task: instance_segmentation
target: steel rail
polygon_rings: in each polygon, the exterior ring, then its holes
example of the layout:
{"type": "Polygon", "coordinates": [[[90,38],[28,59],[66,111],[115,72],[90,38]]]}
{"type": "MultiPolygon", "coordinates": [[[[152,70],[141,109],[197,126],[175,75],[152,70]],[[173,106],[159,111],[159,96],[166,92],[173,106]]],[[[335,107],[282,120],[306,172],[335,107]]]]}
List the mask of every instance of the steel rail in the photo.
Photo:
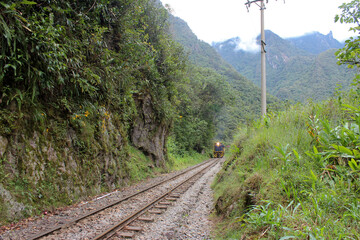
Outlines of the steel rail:
{"type": "Polygon", "coordinates": [[[212,161],[213,160],[207,160],[184,171],[170,178],[160,182],[152,185],[140,191],[122,198],[116,201],[98,209],[96,209],[90,212],[70,220],[69,222],[60,225],[52,228],[48,230],[37,234],[27,239],[28,240],[36,240],[51,234],[52,233],[58,230],[60,230],[68,227],[76,223],[81,220],[105,210],[131,198],[147,191],[158,186],[174,179],[189,172],[206,164],[212,161]]]}
{"type": "Polygon", "coordinates": [[[194,174],[190,177],[177,185],[167,192],[156,198],[146,205],[135,212],[129,215],[124,219],[119,222],[106,230],[102,233],[96,236],[93,240],[108,239],[112,237],[116,232],[114,232],[122,229],[134,221],[140,216],[147,210],[149,209],[158,202],[160,201],[168,195],[194,178],[202,173],[205,174],[205,170],[211,168],[217,164],[219,160],[214,160],[214,163],[211,164],[200,171],[194,174]]]}

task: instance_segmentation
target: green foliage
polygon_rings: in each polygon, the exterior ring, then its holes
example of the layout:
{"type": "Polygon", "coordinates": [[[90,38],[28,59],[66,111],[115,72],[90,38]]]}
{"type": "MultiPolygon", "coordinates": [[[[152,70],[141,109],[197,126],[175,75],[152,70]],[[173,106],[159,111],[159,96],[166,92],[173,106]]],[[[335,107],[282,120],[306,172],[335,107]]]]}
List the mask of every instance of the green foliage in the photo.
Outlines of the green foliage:
{"type": "Polygon", "coordinates": [[[360,195],[359,150],[358,150],[360,134],[358,130],[358,115],[360,107],[356,91],[343,93],[341,101],[330,100],[319,104],[295,105],[285,111],[270,115],[245,129],[240,132],[240,141],[236,142],[238,151],[225,163],[223,169],[218,175],[214,186],[216,197],[215,209],[225,220],[224,224],[219,224],[217,231],[227,234],[219,239],[238,238],[245,236],[249,239],[342,239],[346,238],[353,239],[359,238],[358,212],[356,208],[360,195]],[[259,186],[252,184],[254,175],[260,176],[259,186]],[[226,225],[231,227],[224,229],[226,225]]]}
{"type": "Polygon", "coordinates": [[[179,147],[177,146],[173,136],[171,136],[167,144],[167,145],[169,160],[167,164],[168,169],[180,170],[194,165],[200,163],[209,158],[209,154],[201,154],[195,151],[183,151],[179,150],[179,147]]]}
{"type": "Polygon", "coordinates": [[[34,122],[44,122],[49,116],[49,112],[56,108],[56,115],[69,120],[69,124],[84,135],[92,135],[101,118],[79,119],[74,116],[81,116],[82,112],[89,111],[93,117],[101,106],[105,106],[108,110],[118,112],[121,121],[131,129],[131,120],[137,115],[136,102],[142,95],[150,93],[158,122],[171,122],[175,119],[175,133],[181,148],[185,150],[195,149],[200,151],[209,145],[209,141],[213,136],[215,122],[213,117],[224,104],[227,86],[221,83],[222,78],[213,71],[194,67],[189,68],[181,46],[173,41],[168,33],[168,12],[157,3],[151,0],[115,0],[94,2],[87,1],[75,4],[70,1],[64,1],[57,4],[41,1],[37,3],[26,1],[9,4],[2,3],[3,9],[0,20],[2,29],[4,33],[1,37],[2,46],[0,62],[0,67],[4,69],[0,76],[0,89],[2,94],[0,104],[5,108],[10,108],[11,104],[16,105],[20,114],[25,113],[26,120],[30,125],[34,122]],[[187,125],[187,136],[193,135],[195,140],[188,142],[180,128],[186,121],[194,125],[187,125]],[[176,112],[180,112],[184,117],[181,122],[176,112]],[[187,83],[183,83],[185,77],[189,79],[187,83]],[[189,107],[194,101],[196,106],[189,107]]]}
{"type": "MultiPolygon", "coordinates": [[[[9,4],[2,3],[2,9],[0,21],[1,30],[5,33],[1,37],[2,48],[0,58],[0,68],[5,70],[0,74],[1,102],[2,107],[9,106],[14,101],[18,107],[19,111],[33,113],[42,105],[47,109],[50,104],[64,114],[74,114],[75,110],[87,102],[98,102],[114,109],[121,109],[124,118],[130,118],[135,112],[133,101],[133,93],[139,94],[150,91],[154,100],[154,105],[159,119],[167,118],[169,122],[172,118],[173,106],[176,94],[176,83],[180,81],[179,74],[183,70],[184,62],[180,47],[173,42],[167,33],[167,10],[158,7],[154,2],[145,0],[131,1],[106,1],[75,3],[65,1],[55,5],[44,1],[37,3],[26,1],[9,4]],[[19,12],[23,13],[20,17],[19,12]]],[[[31,120],[36,120],[36,115],[31,120]]]]}
{"type": "MultiPolygon", "coordinates": [[[[169,32],[169,15],[157,0],[145,0],[51,1],[44,0],[30,1],[0,1],[0,85],[0,135],[10,141],[0,162],[0,178],[4,187],[12,193],[15,199],[28,207],[26,213],[34,214],[42,209],[70,204],[91,195],[142,179],[162,170],[154,168],[153,163],[137,150],[130,147],[131,132],[137,118],[145,114],[139,103],[146,96],[150,96],[153,113],[151,117],[152,123],[171,126],[168,147],[170,161],[166,164],[170,168],[181,168],[204,160],[209,155],[197,153],[206,151],[214,137],[221,112],[233,99],[233,93],[244,92],[236,97],[242,103],[236,107],[238,115],[231,120],[235,129],[237,119],[243,119],[247,112],[255,111],[255,105],[250,102],[256,88],[228,66],[217,65],[219,58],[216,54],[209,64],[192,65],[188,60],[183,47],[173,40],[169,32]],[[237,91],[231,90],[230,82],[236,84],[237,91]],[[4,157],[9,155],[9,164],[4,157]]],[[[212,47],[201,44],[205,50],[212,47]]],[[[0,203],[2,210],[8,206],[0,203]]],[[[201,56],[205,62],[207,57],[201,56]]]]}
{"type": "MultiPolygon", "coordinates": [[[[337,62],[340,64],[347,64],[349,68],[353,68],[354,66],[359,67],[360,65],[359,57],[360,51],[360,37],[359,36],[355,37],[351,37],[345,41],[345,47],[337,51],[336,54],[339,61],[337,62]]],[[[360,34],[360,26],[358,20],[360,16],[360,0],[354,0],[350,2],[342,4],[339,8],[342,9],[342,14],[335,16],[335,22],[345,23],[352,24],[356,26],[350,27],[349,31],[353,31],[355,33],[360,34]]]]}
{"type": "Polygon", "coordinates": [[[143,111],[137,104],[145,96],[150,95],[153,110],[152,121],[159,124],[173,125],[178,148],[174,151],[183,152],[193,150],[202,151],[213,136],[215,122],[214,116],[224,102],[225,89],[218,76],[209,70],[191,67],[180,44],[173,41],[168,28],[168,14],[158,1],[146,0],[55,1],[15,1],[0,1],[0,78],[0,136],[6,136],[10,143],[21,144],[27,147],[8,146],[7,151],[11,148],[17,155],[13,168],[17,170],[15,174],[9,174],[4,162],[0,161],[0,178],[5,179],[4,186],[16,195],[17,200],[38,209],[48,206],[68,204],[85,196],[107,190],[129,181],[137,181],[152,174],[153,165],[132,149],[127,148],[135,118],[142,117],[143,111]],[[35,135],[39,137],[39,144],[47,147],[50,143],[57,153],[58,162],[53,163],[27,143],[35,135]],[[79,167],[74,177],[68,172],[60,171],[70,155],[79,167]],[[195,134],[190,142],[182,136],[180,125],[185,121],[189,122],[187,134],[195,134]],[[106,159],[108,155],[117,159],[109,166],[95,160],[100,156],[106,159]],[[68,181],[71,186],[77,185],[86,186],[85,190],[77,186],[70,190],[62,187],[63,183],[68,181]],[[40,166],[46,166],[46,170],[38,169],[37,160],[40,166]],[[28,162],[34,164],[32,170],[28,166],[28,162]],[[32,181],[34,176],[39,178],[38,182],[32,181]],[[178,115],[184,114],[182,123],[178,115]],[[88,172],[95,173],[88,177],[88,172]],[[194,95],[194,89],[199,96],[194,95]]]}
{"type": "MultiPolygon", "coordinates": [[[[336,92],[336,98],[317,104],[310,102],[303,106],[299,105],[292,106],[285,111],[267,116],[257,122],[249,129],[241,131],[241,141],[236,143],[242,151],[235,153],[220,173],[214,186],[217,197],[215,208],[219,214],[226,218],[225,224],[231,223],[230,229],[226,229],[225,238],[272,239],[360,239],[359,221],[360,177],[360,154],[359,150],[360,128],[360,118],[359,83],[357,78],[353,81],[357,89],[342,93],[336,92]],[[248,185],[254,175],[260,175],[260,186],[252,187],[248,185]],[[233,189],[240,189],[248,194],[241,194],[233,189]]],[[[352,37],[346,44],[345,48],[337,52],[341,63],[347,63],[353,66],[358,66],[357,58],[358,50],[357,42],[352,37]]],[[[336,21],[352,23],[358,23],[359,1],[355,0],[340,7],[344,10],[341,17],[337,16],[336,21]]],[[[358,31],[358,26],[351,30],[358,31]]]]}
{"type": "Polygon", "coordinates": [[[345,104],[343,105],[344,109],[348,114],[348,116],[352,116],[350,123],[348,119],[344,119],[345,123],[332,128],[327,120],[321,121],[320,132],[316,135],[310,135],[317,141],[317,148],[314,146],[313,152],[307,152],[308,155],[327,171],[331,171],[334,174],[343,178],[343,179],[353,181],[352,187],[356,189],[360,187],[358,182],[359,174],[360,153],[358,147],[360,143],[359,140],[360,135],[359,126],[360,121],[358,111],[359,113],[358,102],[356,106],[345,104]]]}
{"type": "Polygon", "coordinates": [[[130,147],[130,149],[129,153],[130,157],[128,161],[126,161],[126,170],[129,171],[130,180],[133,182],[136,182],[149,177],[154,177],[155,174],[161,172],[162,170],[155,167],[149,158],[146,157],[142,152],[137,149],[130,147]]]}
{"type": "Polygon", "coordinates": [[[16,123],[17,117],[18,119],[18,114],[5,109],[1,111],[0,112],[0,135],[4,136],[11,135],[17,128],[16,123]]]}
{"type": "Polygon", "coordinates": [[[215,119],[220,111],[229,101],[231,96],[229,92],[230,87],[227,83],[223,81],[222,76],[218,74],[214,71],[208,68],[204,68],[193,66],[188,69],[187,74],[188,82],[182,84],[179,90],[180,98],[178,104],[178,117],[175,119],[173,131],[178,149],[178,153],[195,150],[198,152],[210,147],[216,131],[215,129],[216,124],[215,119]]]}

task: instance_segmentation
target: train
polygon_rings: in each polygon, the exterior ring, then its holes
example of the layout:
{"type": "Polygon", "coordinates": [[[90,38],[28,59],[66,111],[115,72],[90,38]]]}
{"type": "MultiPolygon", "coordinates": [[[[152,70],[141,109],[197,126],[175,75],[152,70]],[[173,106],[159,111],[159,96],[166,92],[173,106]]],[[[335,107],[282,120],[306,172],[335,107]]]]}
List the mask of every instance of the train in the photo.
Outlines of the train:
{"type": "Polygon", "coordinates": [[[214,142],[213,157],[216,158],[222,158],[224,156],[225,150],[225,146],[220,142],[216,142],[215,144],[214,142]]]}

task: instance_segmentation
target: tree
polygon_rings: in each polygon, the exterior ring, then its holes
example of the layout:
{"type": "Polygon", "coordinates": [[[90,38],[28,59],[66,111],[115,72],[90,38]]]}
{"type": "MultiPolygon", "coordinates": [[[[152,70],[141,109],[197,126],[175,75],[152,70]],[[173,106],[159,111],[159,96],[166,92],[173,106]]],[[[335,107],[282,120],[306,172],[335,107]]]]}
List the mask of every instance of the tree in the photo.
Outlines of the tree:
{"type": "Polygon", "coordinates": [[[347,64],[349,68],[360,67],[360,35],[359,37],[360,31],[360,26],[359,22],[360,14],[360,0],[354,0],[349,3],[342,4],[339,8],[342,9],[342,13],[340,15],[336,15],[335,22],[345,23],[356,24],[348,30],[358,34],[359,35],[355,37],[351,37],[345,41],[345,47],[336,51],[336,55],[338,59],[338,64],[347,64]]]}

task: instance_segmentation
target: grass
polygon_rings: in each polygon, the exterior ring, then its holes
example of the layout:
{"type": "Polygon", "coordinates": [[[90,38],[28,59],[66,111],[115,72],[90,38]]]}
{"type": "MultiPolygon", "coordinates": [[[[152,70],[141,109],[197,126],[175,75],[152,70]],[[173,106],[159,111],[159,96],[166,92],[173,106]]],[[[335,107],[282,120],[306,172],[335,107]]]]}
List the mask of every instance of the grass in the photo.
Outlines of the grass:
{"type": "Polygon", "coordinates": [[[145,179],[149,177],[154,177],[155,175],[160,173],[164,171],[165,170],[154,166],[156,165],[147,157],[144,154],[144,153],[134,147],[130,146],[129,149],[129,158],[126,162],[126,167],[128,171],[131,182],[137,182],[141,180],[145,179]]]}
{"type": "Polygon", "coordinates": [[[179,149],[179,146],[177,146],[173,136],[170,135],[168,139],[167,144],[168,160],[166,163],[166,167],[169,171],[172,170],[180,170],[195,165],[204,161],[210,158],[211,157],[210,150],[207,151],[209,152],[204,152],[204,154],[199,153],[195,151],[187,151],[183,149],[179,149]]]}
{"type": "Polygon", "coordinates": [[[210,158],[208,154],[202,154],[195,152],[191,152],[183,155],[178,155],[170,154],[171,161],[171,165],[169,165],[169,169],[170,168],[173,170],[179,170],[184,169],[191,166],[195,165],[204,161],[210,158]]]}
{"type": "Polygon", "coordinates": [[[357,127],[360,122],[358,115],[360,111],[359,104],[352,94],[348,99],[332,100],[317,104],[295,105],[282,112],[268,115],[261,121],[256,122],[249,128],[245,127],[240,129],[233,144],[231,155],[225,163],[212,186],[215,191],[215,202],[216,217],[220,221],[214,233],[218,239],[360,239],[359,205],[360,199],[360,172],[357,168],[360,162],[357,152],[360,133],[357,127]],[[345,110],[349,104],[351,105],[352,111],[345,110]],[[346,163],[353,159],[354,165],[346,163]]]}

